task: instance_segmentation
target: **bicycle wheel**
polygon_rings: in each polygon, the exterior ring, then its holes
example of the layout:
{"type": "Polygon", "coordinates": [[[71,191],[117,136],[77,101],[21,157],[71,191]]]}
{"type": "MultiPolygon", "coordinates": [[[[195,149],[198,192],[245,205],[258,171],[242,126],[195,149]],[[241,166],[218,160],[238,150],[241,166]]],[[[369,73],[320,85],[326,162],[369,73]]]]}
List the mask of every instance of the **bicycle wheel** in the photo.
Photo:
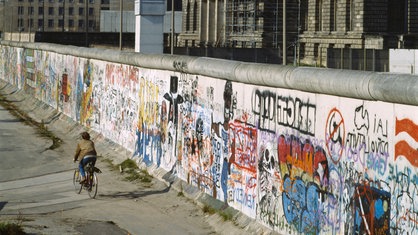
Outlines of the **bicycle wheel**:
{"type": "Polygon", "coordinates": [[[89,184],[88,193],[90,197],[91,198],[95,198],[97,194],[98,186],[98,178],[96,174],[97,173],[90,173],[89,176],[89,184]]]}
{"type": "Polygon", "coordinates": [[[81,176],[78,169],[75,169],[73,177],[73,183],[74,185],[75,191],[77,194],[81,194],[80,193],[82,189],[82,185],[80,184],[81,176]]]}

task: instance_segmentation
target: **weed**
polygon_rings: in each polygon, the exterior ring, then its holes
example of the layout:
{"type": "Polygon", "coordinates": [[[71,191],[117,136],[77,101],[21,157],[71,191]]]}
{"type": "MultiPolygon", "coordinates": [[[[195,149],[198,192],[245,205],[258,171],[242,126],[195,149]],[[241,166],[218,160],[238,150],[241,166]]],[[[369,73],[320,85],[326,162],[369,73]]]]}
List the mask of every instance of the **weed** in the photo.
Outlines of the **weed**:
{"type": "Polygon", "coordinates": [[[218,210],[208,205],[204,205],[202,209],[203,212],[211,215],[216,213],[222,217],[224,221],[232,221],[233,219],[233,214],[230,212],[223,210],[218,210]]]}
{"type": "Polygon", "coordinates": [[[0,234],[7,234],[22,235],[26,234],[23,230],[21,224],[5,222],[0,222],[0,234]]]}
{"type": "Polygon", "coordinates": [[[208,205],[204,205],[204,207],[202,209],[203,212],[206,213],[211,214],[211,215],[216,213],[216,210],[212,207],[208,205]]]}
{"type": "Polygon", "coordinates": [[[126,173],[125,180],[132,182],[133,181],[139,181],[143,183],[149,183],[151,182],[153,177],[145,170],[143,169],[139,169],[137,164],[136,163],[136,162],[131,159],[127,159],[124,161],[119,165],[122,170],[122,171],[125,175],[126,173]]]}
{"type": "Polygon", "coordinates": [[[224,221],[231,221],[233,217],[234,216],[230,213],[226,211],[219,211],[218,214],[222,217],[224,221]]]}

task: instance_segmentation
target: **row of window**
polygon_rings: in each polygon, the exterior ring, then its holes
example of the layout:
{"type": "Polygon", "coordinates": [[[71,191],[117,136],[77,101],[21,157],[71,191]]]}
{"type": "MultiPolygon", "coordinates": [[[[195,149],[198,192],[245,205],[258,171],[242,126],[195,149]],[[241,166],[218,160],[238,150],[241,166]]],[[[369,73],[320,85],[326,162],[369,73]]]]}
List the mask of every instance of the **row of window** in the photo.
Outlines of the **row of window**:
{"type": "MultiPolygon", "coordinates": [[[[47,27],[52,28],[56,26],[55,24],[56,20],[55,22],[53,19],[49,19],[48,22],[47,27]]],[[[24,28],[25,23],[24,25],[25,20],[23,19],[18,19],[18,27],[20,28],[24,28]]],[[[36,28],[43,28],[44,26],[44,20],[42,19],[38,19],[38,27],[36,28]]],[[[28,28],[34,28],[34,21],[33,19],[29,19],[28,22],[28,28]]],[[[67,23],[68,27],[75,27],[74,20],[69,19],[67,23]]],[[[83,28],[85,24],[85,21],[83,20],[78,20],[78,26],[79,28],[83,28]]],[[[94,28],[95,26],[95,21],[93,20],[88,20],[89,28],[94,28]]],[[[63,27],[64,23],[64,20],[60,19],[59,21],[58,19],[58,27],[63,27]]]]}
{"type": "MultiPolygon", "coordinates": [[[[48,0],[48,2],[53,3],[56,1],[61,3],[65,1],[70,3],[74,3],[76,0],[48,0]]],[[[109,4],[110,0],[106,1],[104,1],[102,0],[101,4],[109,4]],[[108,3],[103,3],[103,2],[107,2],[108,3]]],[[[89,0],[88,2],[92,4],[95,3],[95,0],[89,0]]],[[[77,0],[78,2],[79,3],[84,3],[84,0],[77,0]]],[[[41,3],[45,1],[43,0],[37,0],[41,3]]],[[[34,0],[28,0],[28,2],[34,2],[34,0]]],[[[24,2],[24,0],[19,0],[19,2],[24,2]]]]}
{"type": "MultiPolygon", "coordinates": [[[[19,6],[18,9],[18,15],[24,15],[24,8],[23,6],[19,6]]],[[[34,15],[34,7],[28,7],[27,12],[28,10],[28,15],[34,15]]],[[[78,7],[78,15],[84,16],[85,12],[84,13],[84,8],[80,7],[79,9],[78,7]]],[[[65,12],[63,7],[59,7],[58,10],[58,15],[64,15],[65,12]]],[[[74,15],[74,9],[73,7],[69,7],[68,10],[68,15],[70,15],[70,16],[74,15]]],[[[54,7],[49,7],[48,10],[48,15],[54,15],[54,7]]],[[[43,7],[39,7],[38,10],[38,15],[44,15],[44,9],[43,7]]],[[[89,8],[89,10],[88,14],[91,16],[95,15],[94,14],[94,8],[89,8]]]]}

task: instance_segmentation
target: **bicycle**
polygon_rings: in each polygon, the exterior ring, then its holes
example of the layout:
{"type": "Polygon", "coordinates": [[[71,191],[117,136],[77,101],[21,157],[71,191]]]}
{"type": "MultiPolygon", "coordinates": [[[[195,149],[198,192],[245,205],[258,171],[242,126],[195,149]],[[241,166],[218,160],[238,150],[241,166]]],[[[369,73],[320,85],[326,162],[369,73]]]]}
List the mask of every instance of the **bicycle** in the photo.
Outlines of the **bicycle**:
{"type": "Polygon", "coordinates": [[[94,166],[92,162],[90,162],[84,166],[85,171],[86,175],[86,180],[82,183],[80,183],[81,177],[78,166],[76,168],[74,172],[73,178],[73,182],[75,189],[76,194],[80,194],[83,188],[84,189],[88,192],[90,198],[95,198],[97,194],[98,188],[98,178],[96,173],[101,173],[100,169],[94,166]]]}

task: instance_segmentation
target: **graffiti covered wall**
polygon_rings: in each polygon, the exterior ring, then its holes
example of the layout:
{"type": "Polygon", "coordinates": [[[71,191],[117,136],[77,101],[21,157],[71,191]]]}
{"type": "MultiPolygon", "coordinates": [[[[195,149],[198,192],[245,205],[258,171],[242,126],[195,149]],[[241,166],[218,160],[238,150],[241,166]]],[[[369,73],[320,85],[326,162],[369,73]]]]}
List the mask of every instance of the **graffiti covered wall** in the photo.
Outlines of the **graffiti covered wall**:
{"type": "Polygon", "coordinates": [[[132,157],[145,163],[149,166],[154,165],[171,172],[186,182],[276,231],[287,234],[418,234],[418,200],[416,200],[418,180],[418,107],[409,105],[356,99],[277,88],[251,85],[205,76],[165,70],[150,69],[39,50],[1,46],[0,78],[35,95],[40,100],[57,109],[69,117],[121,145],[133,153],[132,157]]]}

